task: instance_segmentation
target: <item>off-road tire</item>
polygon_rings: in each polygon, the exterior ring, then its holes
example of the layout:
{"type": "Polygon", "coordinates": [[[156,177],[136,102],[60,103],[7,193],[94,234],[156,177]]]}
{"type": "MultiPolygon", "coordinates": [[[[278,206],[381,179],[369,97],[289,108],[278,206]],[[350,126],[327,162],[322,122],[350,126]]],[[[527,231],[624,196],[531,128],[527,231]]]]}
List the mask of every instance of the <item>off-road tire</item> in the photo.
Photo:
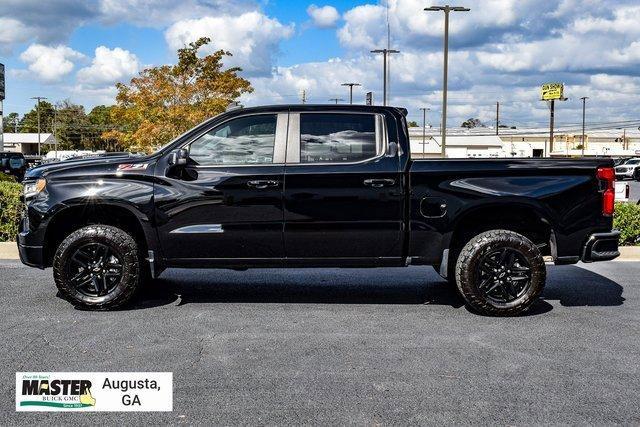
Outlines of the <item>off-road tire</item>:
{"type": "Polygon", "coordinates": [[[513,316],[525,312],[538,298],[542,292],[546,281],[546,269],[543,257],[538,247],[524,236],[515,232],[506,230],[490,230],[474,237],[464,246],[458,258],[455,271],[458,290],[472,310],[481,314],[497,316],[513,316]],[[530,267],[530,279],[528,287],[517,299],[507,302],[497,302],[486,296],[484,292],[479,289],[479,262],[491,251],[499,250],[503,248],[512,249],[523,255],[530,267]]]}
{"type": "Polygon", "coordinates": [[[57,249],[53,261],[53,270],[54,280],[59,291],[65,299],[78,308],[94,310],[107,310],[122,307],[132,300],[136,293],[142,286],[144,276],[141,272],[142,260],[138,246],[132,236],[117,227],[102,225],[90,225],[77,230],[64,239],[57,249]],[[121,258],[122,270],[121,277],[111,292],[105,295],[97,296],[89,296],[84,294],[71,285],[67,266],[76,250],[84,245],[98,243],[106,246],[121,258]]]}

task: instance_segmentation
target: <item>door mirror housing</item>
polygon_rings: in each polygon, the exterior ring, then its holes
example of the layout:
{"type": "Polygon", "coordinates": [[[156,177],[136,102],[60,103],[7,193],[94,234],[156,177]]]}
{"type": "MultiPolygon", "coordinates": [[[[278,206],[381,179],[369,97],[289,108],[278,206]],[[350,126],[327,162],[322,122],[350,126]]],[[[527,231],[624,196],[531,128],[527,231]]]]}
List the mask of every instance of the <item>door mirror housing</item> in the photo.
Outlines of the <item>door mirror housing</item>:
{"type": "Polygon", "coordinates": [[[183,166],[187,164],[187,160],[189,155],[188,150],[184,148],[181,148],[171,153],[168,161],[170,165],[179,166],[183,166]]]}

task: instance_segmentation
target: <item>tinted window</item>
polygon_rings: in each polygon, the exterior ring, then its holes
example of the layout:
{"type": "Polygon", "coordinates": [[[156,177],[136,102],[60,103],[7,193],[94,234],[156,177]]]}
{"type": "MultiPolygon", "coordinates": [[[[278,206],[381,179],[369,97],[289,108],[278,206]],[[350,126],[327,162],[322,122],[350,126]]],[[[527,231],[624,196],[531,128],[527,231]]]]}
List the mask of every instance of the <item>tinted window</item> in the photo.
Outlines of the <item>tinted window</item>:
{"type": "Polygon", "coordinates": [[[199,165],[248,164],[259,164],[272,163],[273,157],[277,116],[273,115],[259,115],[243,117],[231,120],[215,128],[191,143],[190,148],[190,158],[199,165]]]}
{"type": "Polygon", "coordinates": [[[304,114],[300,114],[300,163],[327,162],[335,163],[342,162],[354,162],[376,157],[375,116],[370,114],[304,114]]]}
{"type": "Polygon", "coordinates": [[[633,165],[640,164],[640,160],[631,160],[626,163],[628,165],[633,165]]]}

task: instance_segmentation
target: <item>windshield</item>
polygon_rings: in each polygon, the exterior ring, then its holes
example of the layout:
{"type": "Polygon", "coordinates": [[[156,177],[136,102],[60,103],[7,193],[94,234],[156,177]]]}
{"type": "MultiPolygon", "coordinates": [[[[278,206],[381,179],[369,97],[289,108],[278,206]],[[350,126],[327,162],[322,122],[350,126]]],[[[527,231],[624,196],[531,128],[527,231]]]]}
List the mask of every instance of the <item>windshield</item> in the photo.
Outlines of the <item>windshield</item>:
{"type": "Polygon", "coordinates": [[[633,159],[635,160],[630,160],[626,163],[624,164],[629,165],[635,165],[640,164],[640,159],[633,159]]]}

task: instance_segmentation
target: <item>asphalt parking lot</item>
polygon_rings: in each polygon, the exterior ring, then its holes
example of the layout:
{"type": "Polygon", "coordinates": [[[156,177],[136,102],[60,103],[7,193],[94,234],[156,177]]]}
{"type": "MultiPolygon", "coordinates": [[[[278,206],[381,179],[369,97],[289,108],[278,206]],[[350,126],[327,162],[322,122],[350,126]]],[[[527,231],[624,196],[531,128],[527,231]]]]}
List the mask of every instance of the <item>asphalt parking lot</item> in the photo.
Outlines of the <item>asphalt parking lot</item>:
{"type": "Polygon", "coordinates": [[[640,416],[640,263],[616,262],[576,266],[549,267],[548,287],[530,315],[516,318],[480,317],[469,312],[430,268],[338,270],[167,271],[148,298],[128,310],[116,312],[88,312],[76,310],[57,297],[50,272],[25,268],[16,262],[0,261],[0,338],[3,342],[0,363],[2,375],[0,425],[98,423],[109,425],[176,423],[195,424],[438,424],[447,423],[517,425],[544,424],[639,424],[640,416]],[[39,414],[14,412],[15,371],[174,371],[174,413],[61,413],[39,414]]]}

